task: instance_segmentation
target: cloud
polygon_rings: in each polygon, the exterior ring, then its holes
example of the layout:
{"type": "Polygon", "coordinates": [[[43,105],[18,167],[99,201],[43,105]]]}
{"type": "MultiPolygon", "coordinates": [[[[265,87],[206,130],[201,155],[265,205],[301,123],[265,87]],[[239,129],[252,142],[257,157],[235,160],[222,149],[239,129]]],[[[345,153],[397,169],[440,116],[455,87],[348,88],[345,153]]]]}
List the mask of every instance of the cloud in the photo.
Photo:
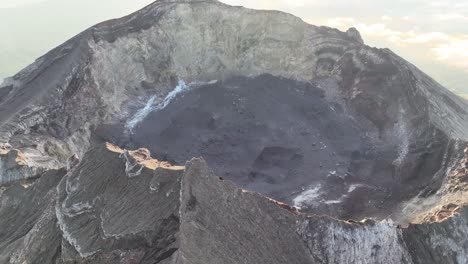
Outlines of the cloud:
{"type": "Polygon", "coordinates": [[[355,27],[362,35],[367,36],[377,36],[385,38],[392,42],[398,42],[401,40],[403,33],[399,31],[388,28],[386,24],[382,23],[377,23],[369,24],[357,22],[356,18],[348,17],[339,17],[327,20],[326,25],[332,27],[337,28],[341,30],[346,30],[351,27],[355,27]]]}
{"type": "Polygon", "coordinates": [[[429,5],[433,7],[440,8],[447,8],[445,7],[457,8],[468,7],[468,2],[461,1],[457,0],[445,0],[443,1],[433,1],[429,2],[429,5]]]}
{"type": "Polygon", "coordinates": [[[369,24],[362,23],[358,23],[353,26],[358,29],[362,34],[367,35],[380,36],[388,39],[389,41],[394,42],[399,42],[401,39],[403,34],[404,33],[399,31],[388,28],[385,24],[381,23],[369,24]]]}
{"type": "Polygon", "coordinates": [[[451,20],[468,21],[468,16],[463,15],[458,13],[445,13],[443,14],[437,14],[436,17],[438,20],[445,21],[447,22],[451,20]]]}
{"type": "Polygon", "coordinates": [[[414,36],[401,40],[404,42],[414,44],[419,44],[426,43],[443,40],[447,40],[450,38],[447,34],[439,32],[428,32],[430,33],[415,34],[413,33],[414,36]]]}
{"type": "Polygon", "coordinates": [[[330,19],[329,18],[326,22],[326,25],[330,27],[337,28],[343,30],[345,30],[356,23],[356,21],[354,18],[350,17],[338,17],[330,19]]]}
{"type": "MultiPolygon", "coordinates": [[[[345,30],[350,27],[354,27],[358,29],[365,39],[376,39],[383,40],[387,43],[403,47],[407,50],[429,50],[429,54],[432,54],[433,60],[446,65],[456,67],[468,71],[468,35],[451,35],[441,32],[422,32],[410,30],[397,30],[390,27],[384,22],[391,22],[391,20],[380,18],[383,22],[375,23],[367,23],[359,22],[356,18],[350,17],[338,17],[327,20],[327,26],[334,27],[345,30]]],[[[456,16],[450,16],[455,18],[456,16]]]]}
{"type": "Polygon", "coordinates": [[[41,2],[46,0],[0,0],[0,8],[10,8],[14,7],[27,5],[36,3],[41,2]]]}
{"type": "Polygon", "coordinates": [[[442,62],[454,65],[462,68],[468,72],[468,35],[463,37],[456,37],[452,38],[446,43],[440,45],[432,49],[436,56],[436,59],[442,62]]]}

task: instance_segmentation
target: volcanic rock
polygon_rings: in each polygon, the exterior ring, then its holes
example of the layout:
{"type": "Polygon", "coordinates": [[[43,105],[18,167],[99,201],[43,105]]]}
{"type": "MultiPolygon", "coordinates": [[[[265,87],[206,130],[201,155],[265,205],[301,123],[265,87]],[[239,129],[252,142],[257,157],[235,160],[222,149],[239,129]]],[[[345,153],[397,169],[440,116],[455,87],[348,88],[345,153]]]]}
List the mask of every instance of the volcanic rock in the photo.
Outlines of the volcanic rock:
{"type": "MultiPolygon", "coordinates": [[[[465,263],[467,254],[464,249],[468,246],[463,236],[468,228],[468,210],[465,208],[445,221],[428,224],[416,224],[403,229],[389,222],[364,221],[360,222],[347,222],[324,216],[305,215],[257,193],[237,188],[234,183],[217,178],[202,159],[192,159],[185,167],[161,166],[143,166],[139,176],[128,175],[126,167],[128,161],[124,154],[133,151],[125,151],[111,145],[101,144],[87,152],[80,163],[70,171],[55,171],[44,174],[29,186],[15,184],[2,188],[1,226],[6,227],[0,235],[1,239],[2,259],[3,263],[356,263],[465,263]]],[[[159,161],[148,158],[153,164],[159,161]]],[[[129,154],[136,159],[140,156],[129,154]]]]}
{"type": "Polygon", "coordinates": [[[354,27],[344,32],[335,29],[310,25],[291,15],[275,11],[261,11],[229,6],[214,0],[160,0],[129,16],[93,26],[48,53],[3,83],[0,97],[0,263],[467,263],[468,205],[467,190],[468,104],[390,50],[368,47],[354,27]]]}

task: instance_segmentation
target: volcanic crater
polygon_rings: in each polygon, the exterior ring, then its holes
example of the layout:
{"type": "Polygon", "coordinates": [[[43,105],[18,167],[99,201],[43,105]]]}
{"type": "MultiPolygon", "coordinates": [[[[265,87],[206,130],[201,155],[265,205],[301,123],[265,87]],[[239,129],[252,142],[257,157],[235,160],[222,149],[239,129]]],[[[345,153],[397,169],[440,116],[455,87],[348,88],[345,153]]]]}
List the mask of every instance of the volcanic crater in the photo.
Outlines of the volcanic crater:
{"type": "Polygon", "coordinates": [[[468,264],[468,103],[391,51],[367,46],[355,28],[346,31],[311,25],[294,16],[282,12],[254,10],[226,5],[216,0],[160,0],[131,15],[93,26],[43,56],[0,86],[0,263],[110,263],[234,263],[422,263],[468,264]]]}

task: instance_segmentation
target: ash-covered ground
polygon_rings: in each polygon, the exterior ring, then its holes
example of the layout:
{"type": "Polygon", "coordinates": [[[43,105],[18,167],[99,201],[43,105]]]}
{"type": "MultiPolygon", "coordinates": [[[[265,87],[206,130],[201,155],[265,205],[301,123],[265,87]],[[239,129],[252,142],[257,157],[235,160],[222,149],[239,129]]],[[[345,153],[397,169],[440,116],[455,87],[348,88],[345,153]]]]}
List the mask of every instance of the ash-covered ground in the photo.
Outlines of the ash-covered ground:
{"type": "Polygon", "coordinates": [[[216,174],[234,182],[242,188],[258,192],[308,211],[330,215],[341,218],[362,218],[366,217],[387,218],[401,202],[412,197],[428,184],[429,179],[401,179],[395,163],[399,156],[399,145],[375,146],[341,105],[328,100],[322,90],[313,85],[267,75],[263,75],[255,78],[237,77],[202,85],[194,84],[186,85],[182,83],[167,97],[159,102],[152,97],[145,106],[134,114],[133,119],[117,124],[106,125],[97,129],[95,136],[98,141],[109,141],[129,149],[146,147],[159,159],[182,165],[193,157],[203,157],[214,170],[216,174]]]}

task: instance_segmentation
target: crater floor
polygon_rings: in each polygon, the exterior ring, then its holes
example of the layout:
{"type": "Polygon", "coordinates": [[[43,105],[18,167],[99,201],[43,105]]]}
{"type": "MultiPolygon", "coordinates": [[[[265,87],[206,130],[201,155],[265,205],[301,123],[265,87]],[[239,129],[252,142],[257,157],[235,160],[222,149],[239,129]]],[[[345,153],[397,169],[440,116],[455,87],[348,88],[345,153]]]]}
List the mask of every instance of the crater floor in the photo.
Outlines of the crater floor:
{"type": "Polygon", "coordinates": [[[426,178],[402,180],[395,162],[400,156],[398,145],[375,145],[351,114],[340,105],[326,98],[324,91],[313,85],[267,75],[254,78],[234,77],[225,81],[202,85],[192,85],[185,91],[155,106],[131,131],[122,123],[102,126],[96,130],[95,137],[98,141],[110,141],[123,147],[131,149],[146,147],[159,159],[182,165],[193,157],[203,157],[218,175],[235,182],[241,188],[262,193],[277,200],[296,206],[303,210],[345,219],[358,219],[369,217],[384,219],[392,215],[404,201],[410,199],[426,187],[432,174],[426,178]]]}

